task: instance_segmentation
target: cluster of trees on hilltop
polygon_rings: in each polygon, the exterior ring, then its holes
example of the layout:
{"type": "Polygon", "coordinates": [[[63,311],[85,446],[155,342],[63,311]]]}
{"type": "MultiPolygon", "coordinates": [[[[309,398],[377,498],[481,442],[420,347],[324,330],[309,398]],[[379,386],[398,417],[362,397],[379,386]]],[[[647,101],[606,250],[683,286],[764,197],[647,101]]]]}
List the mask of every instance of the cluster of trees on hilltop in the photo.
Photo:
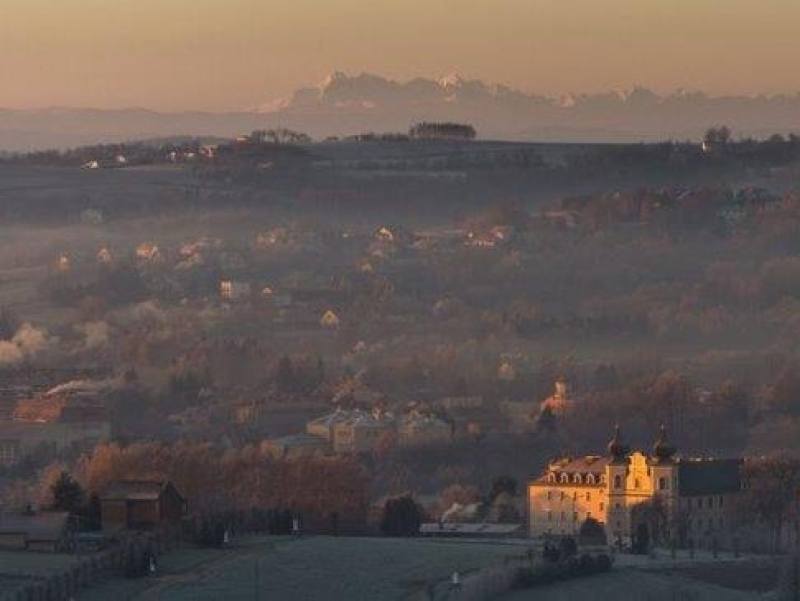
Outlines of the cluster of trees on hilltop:
{"type": "Polygon", "coordinates": [[[411,127],[409,131],[409,136],[413,139],[456,139],[471,140],[476,137],[476,130],[472,125],[468,124],[449,122],[421,122],[411,127]]]}

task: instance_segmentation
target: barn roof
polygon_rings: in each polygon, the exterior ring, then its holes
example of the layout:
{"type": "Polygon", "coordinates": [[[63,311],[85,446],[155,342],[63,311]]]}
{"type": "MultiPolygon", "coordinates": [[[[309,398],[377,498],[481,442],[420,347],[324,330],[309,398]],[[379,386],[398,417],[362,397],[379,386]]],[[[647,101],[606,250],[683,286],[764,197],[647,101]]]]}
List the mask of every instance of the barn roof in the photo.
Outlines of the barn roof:
{"type": "Polygon", "coordinates": [[[62,537],[67,525],[68,512],[42,512],[33,514],[5,513],[0,514],[0,533],[6,534],[13,533],[24,533],[28,539],[44,541],[49,540],[57,540],[62,537]]]}
{"type": "Polygon", "coordinates": [[[144,480],[119,480],[110,484],[101,498],[104,500],[157,500],[165,490],[171,487],[180,496],[169,481],[144,480]]]}

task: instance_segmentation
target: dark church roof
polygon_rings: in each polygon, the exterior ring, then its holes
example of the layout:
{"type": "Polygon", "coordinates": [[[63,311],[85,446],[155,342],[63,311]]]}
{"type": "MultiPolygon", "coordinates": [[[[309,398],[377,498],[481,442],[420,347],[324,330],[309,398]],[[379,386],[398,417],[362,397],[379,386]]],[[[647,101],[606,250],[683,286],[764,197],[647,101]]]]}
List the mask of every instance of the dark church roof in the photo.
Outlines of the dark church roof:
{"type": "Polygon", "coordinates": [[[741,490],[741,477],[742,459],[705,459],[703,460],[681,460],[678,466],[678,483],[681,496],[691,496],[721,494],[737,492],[741,490]]]}

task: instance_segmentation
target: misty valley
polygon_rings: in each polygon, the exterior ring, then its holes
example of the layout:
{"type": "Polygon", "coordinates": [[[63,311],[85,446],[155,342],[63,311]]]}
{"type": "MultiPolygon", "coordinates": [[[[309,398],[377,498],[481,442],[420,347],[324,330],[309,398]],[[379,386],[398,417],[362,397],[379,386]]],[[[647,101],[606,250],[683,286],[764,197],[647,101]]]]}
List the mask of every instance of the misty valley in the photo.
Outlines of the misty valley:
{"type": "Polygon", "coordinates": [[[534,143],[485,140],[467,123],[427,122],[402,132],[357,134],[319,139],[291,129],[261,129],[236,138],[187,136],[3,154],[0,164],[0,599],[66,598],[273,599],[597,599],[645,589],[656,599],[774,599],[791,581],[789,554],[796,544],[797,439],[800,432],[800,195],[800,138],[794,135],[742,139],[723,127],[710,128],[701,142],[605,143],[534,143]],[[331,580],[362,565],[363,575],[331,580]]]}

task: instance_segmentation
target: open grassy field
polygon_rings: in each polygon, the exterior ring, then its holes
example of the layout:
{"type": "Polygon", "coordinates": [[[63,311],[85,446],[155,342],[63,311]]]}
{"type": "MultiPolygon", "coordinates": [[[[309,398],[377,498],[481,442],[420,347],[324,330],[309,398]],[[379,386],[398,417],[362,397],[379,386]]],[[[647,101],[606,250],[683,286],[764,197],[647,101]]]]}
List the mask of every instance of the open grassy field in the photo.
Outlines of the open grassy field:
{"type": "Polygon", "coordinates": [[[671,574],[655,573],[629,569],[624,569],[591,577],[564,582],[528,590],[518,591],[502,597],[502,601],[605,601],[611,599],[618,599],[628,601],[753,601],[772,598],[756,592],[741,591],[671,574]]]}
{"type": "Polygon", "coordinates": [[[686,551],[680,552],[674,561],[665,550],[652,556],[621,555],[616,558],[614,570],[609,573],[559,583],[530,590],[512,592],[502,597],[502,601],[569,601],[576,599],[583,601],[604,601],[608,599],[623,599],[633,601],[748,601],[780,599],[776,594],[783,560],[764,556],[743,556],[737,559],[722,555],[715,559],[710,553],[697,553],[694,559],[689,559],[686,551]]]}
{"type": "Polygon", "coordinates": [[[0,597],[4,593],[12,591],[28,582],[33,578],[46,577],[61,573],[77,562],[77,556],[66,554],[40,553],[21,551],[0,550],[0,597]]]}
{"type": "MultiPolygon", "coordinates": [[[[237,541],[233,547],[223,550],[187,547],[161,557],[158,576],[138,579],[108,578],[80,592],[78,601],[134,600],[201,601],[217,599],[303,601],[329,600],[367,601],[424,599],[428,585],[447,580],[455,569],[465,576],[479,569],[501,563],[506,558],[524,556],[526,548],[522,541],[499,542],[416,539],[305,537],[256,537],[237,541]]],[[[751,601],[777,599],[772,591],[778,574],[764,558],[718,559],[698,557],[695,564],[679,558],[677,562],[628,556],[618,558],[614,572],[511,593],[503,597],[501,601],[598,601],[615,598],[636,601],[751,601]]],[[[0,552],[0,592],[6,592],[26,581],[23,575],[47,576],[63,570],[76,560],[70,555],[15,552],[0,552]]]]}
{"type": "Polygon", "coordinates": [[[298,601],[328,599],[376,601],[402,599],[424,592],[428,584],[446,579],[456,570],[465,573],[502,561],[504,557],[525,553],[522,547],[500,543],[445,541],[413,539],[309,537],[305,538],[271,537],[243,541],[230,550],[184,549],[163,557],[160,576],[138,581],[110,580],[79,595],[80,601],[98,601],[102,599],[155,599],[180,601],[229,600],[273,600],[298,601]]]}
{"type": "Polygon", "coordinates": [[[46,576],[51,574],[60,572],[77,562],[76,556],[71,554],[51,553],[39,553],[27,551],[0,550],[0,573],[26,573],[46,576]]]}
{"type": "MultiPolygon", "coordinates": [[[[524,556],[526,548],[522,541],[499,542],[415,539],[307,537],[299,539],[287,537],[263,537],[242,540],[227,550],[186,548],[162,557],[159,576],[135,580],[116,578],[97,584],[79,595],[79,601],[129,600],[206,601],[221,599],[298,601],[341,600],[353,601],[412,600],[424,599],[429,585],[446,581],[455,569],[465,576],[481,568],[499,564],[506,558],[524,556]]],[[[619,557],[613,572],[507,594],[501,601],[603,601],[607,599],[624,599],[634,601],[750,601],[773,599],[777,573],[764,558],[716,559],[709,557],[653,560],[645,557],[619,557]]]]}

